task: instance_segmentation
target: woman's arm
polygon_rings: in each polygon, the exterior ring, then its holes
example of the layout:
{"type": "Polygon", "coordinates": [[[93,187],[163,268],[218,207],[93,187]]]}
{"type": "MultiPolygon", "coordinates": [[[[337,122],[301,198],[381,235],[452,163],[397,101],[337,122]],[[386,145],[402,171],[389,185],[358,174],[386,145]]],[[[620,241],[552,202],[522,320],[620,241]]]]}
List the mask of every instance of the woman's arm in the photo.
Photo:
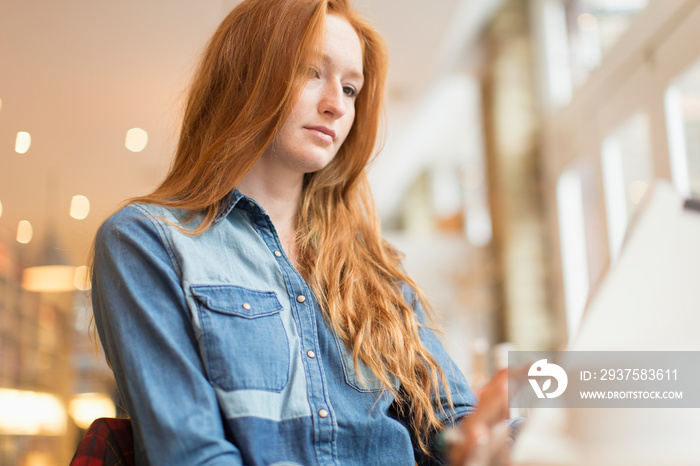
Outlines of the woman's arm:
{"type": "Polygon", "coordinates": [[[478,410],[460,422],[453,432],[457,438],[455,442],[449,446],[448,455],[449,465],[496,466],[504,466],[509,464],[510,450],[520,418],[512,419],[507,423],[509,417],[508,398],[508,372],[506,368],[495,374],[493,378],[480,390],[478,410]]]}
{"type": "Polygon", "coordinates": [[[137,206],[128,206],[109,218],[98,231],[95,246],[95,257],[92,286],[92,298],[96,325],[108,360],[113,370],[122,399],[133,422],[137,460],[141,457],[150,465],[188,465],[241,464],[240,453],[226,438],[215,392],[205,377],[178,272],[179,266],[171,256],[160,225],[140,211],[137,206]]]}
{"type": "MultiPolygon", "coordinates": [[[[509,455],[509,450],[521,420],[520,418],[508,420],[508,380],[507,371],[501,371],[485,386],[481,389],[478,399],[470,388],[466,379],[446,351],[433,331],[426,327],[419,329],[421,340],[444,372],[454,406],[454,410],[450,410],[444,387],[440,385],[440,398],[439,403],[448,416],[440,419],[445,423],[445,430],[436,435],[430,445],[435,458],[426,458],[417,451],[418,465],[436,465],[440,464],[461,465],[469,461],[480,466],[505,464],[509,455]],[[460,440],[449,445],[445,444],[447,429],[460,440]]],[[[418,320],[421,324],[426,325],[425,314],[419,302],[414,302],[414,309],[418,320]]],[[[414,294],[404,292],[412,300],[414,294]]]]}
{"type": "MultiPolygon", "coordinates": [[[[422,326],[419,330],[421,341],[443,371],[451,396],[453,408],[450,407],[445,387],[440,381],[439,399],[435,403],[441,407],[436,414],[439,419],[444,422],[446,428],[452,427],[462,418],[474,412],[477,400],[466,379],[445,349],[435,334],[429,327],[423,308],[411,289],[405,286],[403,291],[406,301],[413,304],[414,312],[418,321],[422,326]]],[[[428,445],[434,457],[430,458],[423,454],[419,449],[415,450],[418,465],[442,465],[447,460],[443,456],[440,433],[435,433],[428,445]]]]}

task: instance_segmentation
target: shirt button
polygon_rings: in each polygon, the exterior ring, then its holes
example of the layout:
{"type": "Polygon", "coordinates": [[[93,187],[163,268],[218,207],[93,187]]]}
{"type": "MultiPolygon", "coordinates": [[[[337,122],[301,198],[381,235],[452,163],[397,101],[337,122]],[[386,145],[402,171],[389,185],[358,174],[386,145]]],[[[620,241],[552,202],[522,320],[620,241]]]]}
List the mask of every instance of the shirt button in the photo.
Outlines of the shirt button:
{"type": "Polygon", "coordinates": [[[275,249],[274,254],[277,257],[281,257],[282,255],[280,251],[276,250],[275,249]]]}
{"type": "Polygon", "coordinates": [[[300,295],[296,298],[299,303],[301,303],[305,302],[306,298],[304,297],[306,296],[300,295]]]}
{"type": "Polygon", "coordinates": [[[247,310],[250,310],[251,309],[251,305],[248,303],[243,303],[242,307],[247,310]]]}
{"type": "Polygon", "coordinates": [[[308,353],[306,353],[309,358],[315,358],[315,354],[314,351],[310,350],[308,351],[306,352],[308,353]]]}
{"type": "Polygon", "coordinates": [[[320,409],[318,413],[321,418],[326,418],[328,415],[329,414],[327,410],[323,409],[320,409]]]}

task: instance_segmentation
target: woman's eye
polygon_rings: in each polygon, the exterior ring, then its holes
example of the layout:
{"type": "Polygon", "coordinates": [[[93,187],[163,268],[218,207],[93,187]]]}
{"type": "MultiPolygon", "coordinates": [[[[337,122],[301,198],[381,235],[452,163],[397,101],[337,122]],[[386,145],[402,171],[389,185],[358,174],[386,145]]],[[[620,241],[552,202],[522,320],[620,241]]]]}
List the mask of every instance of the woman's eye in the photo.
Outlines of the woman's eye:
{"type": "Polygon", "coordinates": [[[313,67],[310,67],[309,70],[309,76],[312,78],[316,78],[320,77],[320,73],[319,70],[313,67]]]}
{"type": "Polygon", "coordinates": [[[356,97],[358,93],[357,93],[356,89],[351,86],[343,86],[343,91],[347,96],[352,97],[356,97]]]}

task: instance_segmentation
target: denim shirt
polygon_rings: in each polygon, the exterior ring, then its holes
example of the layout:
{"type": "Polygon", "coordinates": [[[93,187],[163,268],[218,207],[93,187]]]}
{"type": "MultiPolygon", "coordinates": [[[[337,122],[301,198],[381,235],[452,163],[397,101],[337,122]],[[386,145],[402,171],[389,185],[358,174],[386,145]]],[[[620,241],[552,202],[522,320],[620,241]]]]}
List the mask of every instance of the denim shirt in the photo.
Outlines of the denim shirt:
{"type": "MultiPolygon", "coordinates": [[[[184,221],[185,212],[153,205],[129,205],[111,216],[100,228],[96,237],[92,297],[96,325],[122,399],[134,427],[137,464],[164,465],[256,465],[260,464],[387,465],[443,464],[439,457],[429,458],[418,449],[409,429],[410,419],[396,407],[393,396],[361,361],[357,375],[350,351],[327,324],[312,290],[286,257],[270,218],[256,202],[233,190],[228,205],[205,233],[194,237],[178,231],[170,222],[184,221]]],[[[465,379],[431,330],[421,327],[420,338],[446,374],[455,408],[450,410],[444,393],[436,403],[442,405],[448,415],[437,413],[449,426],[474,409],[476,400],[465,379]]],[[[417,302],[413,308],[422,323],[424,313],[417,302]]],[[[186,227],[193,227],[202,219],[196,219],[186,227]]]]}

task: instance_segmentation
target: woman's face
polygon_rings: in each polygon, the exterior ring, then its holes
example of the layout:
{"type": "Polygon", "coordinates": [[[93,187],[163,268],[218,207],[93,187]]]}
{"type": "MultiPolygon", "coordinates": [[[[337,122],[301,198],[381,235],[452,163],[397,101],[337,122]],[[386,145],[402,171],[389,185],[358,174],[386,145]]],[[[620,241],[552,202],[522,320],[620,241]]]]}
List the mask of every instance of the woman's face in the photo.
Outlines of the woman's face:
{"type": "Polygon", "coordinates": [[[321,62],[313,66],[310,78],[303,89],[289,116],[277,137],[263,155],[271,163],[282,164],[287,168],[303,174],[317,171],[325,167],[333,158],[343,143],[351,128],[355,117],[355,100],[363,84],[363,60],[360,40],[351,25],[341,17],[327,14],[325,44],[321,62]]]}

